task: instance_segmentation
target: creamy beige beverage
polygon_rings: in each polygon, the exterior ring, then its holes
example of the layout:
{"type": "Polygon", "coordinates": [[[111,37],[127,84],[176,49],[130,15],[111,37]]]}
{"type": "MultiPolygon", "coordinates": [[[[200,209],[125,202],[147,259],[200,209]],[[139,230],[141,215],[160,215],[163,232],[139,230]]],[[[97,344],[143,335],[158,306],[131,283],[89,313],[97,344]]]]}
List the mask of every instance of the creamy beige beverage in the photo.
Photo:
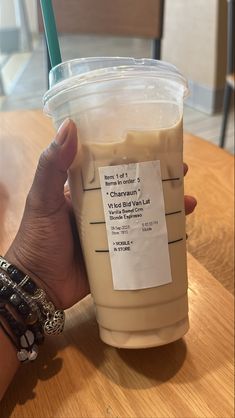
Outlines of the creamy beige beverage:
{"type": "Polygon", "coordinates": [[[113,346],[133,348],[162,345],[182,337],[188,329],[187,283],[184,203],[183,196],[182,127],[183,101],[188,92],[186,80],[175,66],[162,61],[121,57],[90,57],[63,62],[50,71],[50,88],[44,97],[44,110],[53,120],[57,129],[65,118],[72,118],[77,123],[81,148],[70,170],[69,179],[73,204],[100,331],[102,340],[113,346]]]}
{"type": "MultiPolygon", "coordinates": [[[[185,238],[185,219],[183,194],[182,127],[181,119],[176,125],[166,129],[143,131],[138,130],[128,131],[122,141],[101,143],[91,142],[82,145],[82,150],[76,158],[71,168],[69,177],[72,199],[87,269],[91,291],[96,308],[96,315],[100,330],[100,336],[108,344],[120,347],[134,348],[161,345],[176,340],[185,334],[188,328],[187,280],[185,238]],[[114,289],[113,277],[107,236],[105,216],[101,190],[99,167],[116,166],[156,160],[160,161],[161,177],[165,208],[165,215],[172,282],[144,289],[128,290],[118,290],[114,289]]],[[[138,219],[140,208],[132,207],[128,206],[111,210],[117,226],[121,216],[120,225],[124,222],[123,218],[135,222],[142,222],[138,219]]],[[[107,186],[112,185],[113,180],[112,176],[107,176],[107,186]]],[[[144,251],[139,257],[145,257],[144,251]]],[[[129,184],[135,180],[128,179],[129,184]]],[[[126,280],[128,285],[128,276],[126,280]]]]}

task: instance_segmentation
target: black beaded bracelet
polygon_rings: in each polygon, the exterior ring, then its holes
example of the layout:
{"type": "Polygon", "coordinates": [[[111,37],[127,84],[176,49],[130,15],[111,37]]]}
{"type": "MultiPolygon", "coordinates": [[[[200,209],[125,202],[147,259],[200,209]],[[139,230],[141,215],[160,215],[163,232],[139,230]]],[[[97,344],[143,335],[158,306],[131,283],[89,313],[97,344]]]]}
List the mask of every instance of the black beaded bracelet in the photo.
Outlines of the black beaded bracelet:
{"type": "Polygon", "coordinates": [[[11,278],[4,274],[0,274],[0,302],[11,305],[17,312],[27,324],[33,324],[41,319],[41,314],[35,302],[32,302],[25,292],[14,282],[11,278]]]}
{"type": "MultiPolygon", "coordinates": [[[[44,334],[53,335],[61,333],[63,329],[65,320],[64,311],[56,310],[52,302],[48,301],[44,290],[37,287],[37,286],[29,276],[0,256],[0,320],[3,316],[10,329],[12,334],[15,338],[15,345],[17,349],[17,356],[20,361],[30,361],[35,359],[37,355],[37,344],[41,344],[44,339],[44,334]],[[14,309],[14,313],[21,318],[22,322],[18,321],[8,309],[14,309]]],[[[1,326],[5,333],[13,343],[12,337],[1,322],[1,326]]]]}
{"type": "Polygon", "coordinates": [[[25,329],[25,331],[28,329],[33,332],[35,339],[36,343],[40,345],[41,344],[43,343],[44,339],[44,334],[43,329],[40,323],[37,321],[33,323],[27,323],[19,321],[16,320],[12,313],[10,313],[5,304],[1,302],[0,305],[0,315],[4,316],[12,330],[12,331],[16,337],[19,337],[18,332],[19,331],[21,334],[25,329]],[[17,326],[18,324],[18,331],[17,330],[16,324],[17,326]]]}
{"type": "Polygon", "coordinates": [[[10,340],[15,347],[17,351],[17,358],[22,362],[26,362],[31,361],[36,359],[38,352],[38,345],[43,343],[44,337],[39,330],[35,329],[35,326],[29,327],[22,323],[16,320],[12,314],[4,306],[0,305],[0,325],[2,329],[6,335],[10,340]],[[2,317],[5,320],[12,334],[9,333],[1,320],[2,317]]]}
{"type": "Polygon", "coordinates": [[[31,278],[20,270],[14,265],[11,264],[0,255],[0,269],[4,270],[10,278],[10,279],[14,281],[16,293],[20,294],[25,297],[25,300],[31,308],[35,308],[38,312],[39,320],[43,325],[44,329],[44,333],[48,335],[58,334],[62,332],[64,327],[65,317],[63,310],[56,310],[52,302],[48,302],[44,290],[38,288],[31,278]],[[30,294],[25,292],[25,286],[28,285],[28,290],[32,293],[30,294]]]}
{"type": "Polygon", "coordinates": [[[26,292],[30,294],[30,295],[34,295],[38,289],[36,285],[31,279],[31,278],[20,270],[14,265],[9,263],[1,256],[0,257],[0,269],[4,270],[14,282],[26,292]]]}

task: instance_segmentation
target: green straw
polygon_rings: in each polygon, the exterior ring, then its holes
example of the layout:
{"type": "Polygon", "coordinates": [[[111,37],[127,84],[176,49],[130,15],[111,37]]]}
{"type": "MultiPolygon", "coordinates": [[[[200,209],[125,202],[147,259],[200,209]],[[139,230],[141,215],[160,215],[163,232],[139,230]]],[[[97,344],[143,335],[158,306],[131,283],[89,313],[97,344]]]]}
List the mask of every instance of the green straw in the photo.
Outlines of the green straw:
{"type": "Polygon", "coordinates": [[[51,65],[52,68],[57,65],[61,63],[61,56],[56,25],[55,20],[52,3],[51,0],[40,0],[43,19],[45,32],[46,36],[48,50],[50,59],[51,65]]]}

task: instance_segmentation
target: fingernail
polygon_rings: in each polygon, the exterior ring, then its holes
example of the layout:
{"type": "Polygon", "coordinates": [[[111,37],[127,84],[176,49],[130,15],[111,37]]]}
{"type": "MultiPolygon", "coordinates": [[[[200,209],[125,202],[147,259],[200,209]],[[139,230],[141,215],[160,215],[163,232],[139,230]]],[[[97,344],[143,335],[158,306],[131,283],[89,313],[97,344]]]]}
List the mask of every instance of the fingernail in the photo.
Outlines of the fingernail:
{"type": "Polygon", "coordinates": [[[55,142],[60,146],[63,145],[66,139],[67,135],[67,129],[70,123],[70,119],[68,118],[66,118],[60,126],[57,132],[57,134],[55,138],[55,142]]]}
{"type": "Polygon", "coordinates": [[[194,209],[197,205],[197,200],[193,197],[191,197],[192,205],[193,203],[194,209]]]}

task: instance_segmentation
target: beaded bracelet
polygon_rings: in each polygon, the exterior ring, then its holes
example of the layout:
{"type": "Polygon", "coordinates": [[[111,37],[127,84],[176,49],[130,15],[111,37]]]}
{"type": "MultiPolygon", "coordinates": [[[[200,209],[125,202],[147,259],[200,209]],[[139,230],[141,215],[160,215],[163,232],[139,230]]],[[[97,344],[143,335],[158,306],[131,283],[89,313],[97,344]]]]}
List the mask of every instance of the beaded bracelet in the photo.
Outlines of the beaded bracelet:
{"type": "MultiPolygon", "coordinates": [[[[25,274],[15,266],[10,263],[0,256],[0,282],[0,305],[2,309],[0,313],[6,321],[17,342],[14,344],[17,348],[17,355],[20,361],[33,360],[36,356],[36,343],[40,344],[44,338],[43,334],[50,335],[58,334],[62,332],[64,325],[65,318],[64,311],[60,310],[56,310],[52,302],[47,301],[46,294],[43,289],[38,288],[29,276],[25,274]],[[8,306],[11,306],[22,320],[26,331],[22,335],[22,330],[21,323],[15,319],[7,309],[8,306]],[[34,349],[32,354],[30,343],[25,349],[25,334],[30,335],[30,341],[33,342],[34,349]],[[15,330],[20,329],[21,334],[15,330]],[[24,346],[21,345],[24,340],[24,346]],[[28,354],[26,356],[26,350],[28,354]]],[[[9,336],[3,324],[1,324],[2,329],[4,330],[5,334],[9,336]]]]}
{"type": "MultiPolygon", "coordinates": [[[[56,310],[52,302],[48,302],[46,298],[46,294],[44,290],[37,287],[36,285],[29,276],[25,274],[15,266],[6,261],[1,255],[0,258],[0,269],[4,270],[12,281],[15,281],[13,286],[9,282],[9,286],[14,288],[15,292],[22,295],[27,301],[28,305],[33,310],[37,309],[40,321],[42,324],[44,329],[44,333],[47,335],[59,334],[63,331],[65,316],[63,310],[56,310]],[[28,291],[30,286],[30,292],[28,291]]],[[[1,297],[1,290],[0,292],[0,299],[1,297]]]]}
{"type": "Polygon", "coordinates": [[[41,315],[40,310],[36,304],[30,298],[15,282],[11,280],[8,275],[0,273],[0,297],[1,301],[9,304],[16,309],[17,313],[22,317],[22,320],[28,324],[33,324],[39,319],[41,319],[41,315]]]}
{"type": "Polygon", "coordinates": [[[0,325],[3,331],[10,340],[17,350],[17,358],[22,362],[26,362],[30,361],[35,360],[38,354],[38,345],[42,344],[44,340],[44,337],[39,330],[35,329],[35,326],[29,327],[22,323],[16,320],[13,316],[5,307],[0,305],[0,319],[2,318],[6,321],[11,332],[11,334],[9,333],[3,323],[0,320],[0,325]]]}

